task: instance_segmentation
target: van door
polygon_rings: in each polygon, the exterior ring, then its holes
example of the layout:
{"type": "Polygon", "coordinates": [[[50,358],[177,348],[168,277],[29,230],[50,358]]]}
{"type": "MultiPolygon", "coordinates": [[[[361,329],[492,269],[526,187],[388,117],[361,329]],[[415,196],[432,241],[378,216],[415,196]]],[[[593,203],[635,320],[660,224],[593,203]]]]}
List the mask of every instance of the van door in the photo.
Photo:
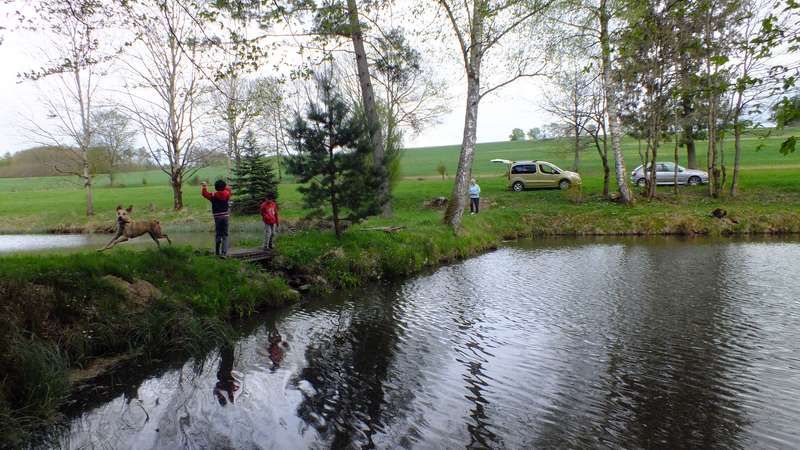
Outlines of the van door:
{"type": "Polygon", "coordinates": [[[521,180],[524,184],[526,188],[536,187],[536,178],[537,172],[535,164],[517,164],[512,167],[511,172],[512,183],[516,180],[521,180]]]}
{"type": "Polygon", "coordinates": [[[552,166],[548,164],[540,163],[539,166],[540,170],[539,179],[539,187],[558,187],[559,182],[561,179],[561,174],[559,170],[552,166]]]}

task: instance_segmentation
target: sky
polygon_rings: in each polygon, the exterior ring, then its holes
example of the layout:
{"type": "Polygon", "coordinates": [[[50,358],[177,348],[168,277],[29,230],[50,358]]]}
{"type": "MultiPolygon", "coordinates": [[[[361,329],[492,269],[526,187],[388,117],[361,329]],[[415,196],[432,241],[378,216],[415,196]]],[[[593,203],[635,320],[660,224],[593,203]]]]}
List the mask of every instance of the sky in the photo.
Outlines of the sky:
{"type": "MultiPolygon", "coordinates": [[[[20,81],[18,73],[39,67],[42,63],[42,53],[47,50],[40,36],[32,31],[0,30],[3,40],[0,44],[0,117],[0,154],[21,150],[39,144],[36,139],[28,130],[32,120],[40,123],[46,114],[41,102],[53,80],[40,82],[20,81]]],[[[507,141],[512,129],[516,127],[526,130],[552,121],[552,117],[538,107],[536,100],[541,97],[542,81],[522,80],[482,99],[480,106],[477,135],[478,142],[507,141]]],[[[462,69],[453,58],[440,58],[438,53],[442,50],[428,47],[423,56],[429,61],[434,61],[436,74],[444,80],[448,88],[450,113],[440,117],[440,123],[429,126],[418,135],[406,133],[405,140],[406,147],[416,147],[460,144],[462,138],[465,109],[465,83],[462,69]]],[[[8,17],[0,16],[0,26],[10,25],[8,17]]],[[[104,86],[106,90],[114,91],[113,81],[104,86]]]]}

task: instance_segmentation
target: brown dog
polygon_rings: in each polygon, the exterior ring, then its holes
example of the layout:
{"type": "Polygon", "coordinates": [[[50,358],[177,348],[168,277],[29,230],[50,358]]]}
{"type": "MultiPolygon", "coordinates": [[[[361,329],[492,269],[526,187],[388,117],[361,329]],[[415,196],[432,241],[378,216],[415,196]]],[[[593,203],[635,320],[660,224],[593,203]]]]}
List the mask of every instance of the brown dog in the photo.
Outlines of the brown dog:
{"type": "Polygon", "coordinates": [[[131,219],[129,215],[133,211],[133,206],[129,206],[126,210],[121,205],[116,208],[118,227],[117,233],[107,245],[97,251],[102,251],[110,248],[122,242],[147,234],[154,240],[160,249],[160,244],[158,239],[165,238],[171,246],[171,241],[167,235],[162,233],[159,221],[153,220],[142,222],[138,222],[131,219]]]}

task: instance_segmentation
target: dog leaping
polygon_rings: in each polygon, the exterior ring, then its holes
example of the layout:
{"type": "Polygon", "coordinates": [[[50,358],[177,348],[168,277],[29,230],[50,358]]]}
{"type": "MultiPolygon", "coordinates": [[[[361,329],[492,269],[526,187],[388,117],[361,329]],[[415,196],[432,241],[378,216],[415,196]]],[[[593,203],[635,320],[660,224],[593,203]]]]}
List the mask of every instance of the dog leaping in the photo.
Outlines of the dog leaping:
{"type": "Polygon", "coordinates": [[[118,244],[143,235],[148,234],[155,242],[160,249],[159,239],[166,239],[171,246],[171,241],[168,236],[162,232],[159,221],[155,220],[143,221],[135,221],[129,218],[134,206],[130,206],[124,209],[121,205],[116,208],[118,229],[116,234],[106,246],[98,250],[100,252],[108,249],[118,244]]]}

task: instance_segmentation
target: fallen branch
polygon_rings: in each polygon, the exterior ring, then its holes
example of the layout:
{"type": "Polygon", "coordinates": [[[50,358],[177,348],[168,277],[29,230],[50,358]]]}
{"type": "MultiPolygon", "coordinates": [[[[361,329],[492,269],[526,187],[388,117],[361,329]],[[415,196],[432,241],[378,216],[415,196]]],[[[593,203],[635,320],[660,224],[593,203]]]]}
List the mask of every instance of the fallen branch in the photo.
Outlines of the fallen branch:
{"type": "Polygon", "coordinates": [[[362,228],[361,231],[382,231],[388,233],[394,233],[398,231],[402,230],[406,228],[405,226],[388,226],[386,227],[380,227],[362,228]]]}

